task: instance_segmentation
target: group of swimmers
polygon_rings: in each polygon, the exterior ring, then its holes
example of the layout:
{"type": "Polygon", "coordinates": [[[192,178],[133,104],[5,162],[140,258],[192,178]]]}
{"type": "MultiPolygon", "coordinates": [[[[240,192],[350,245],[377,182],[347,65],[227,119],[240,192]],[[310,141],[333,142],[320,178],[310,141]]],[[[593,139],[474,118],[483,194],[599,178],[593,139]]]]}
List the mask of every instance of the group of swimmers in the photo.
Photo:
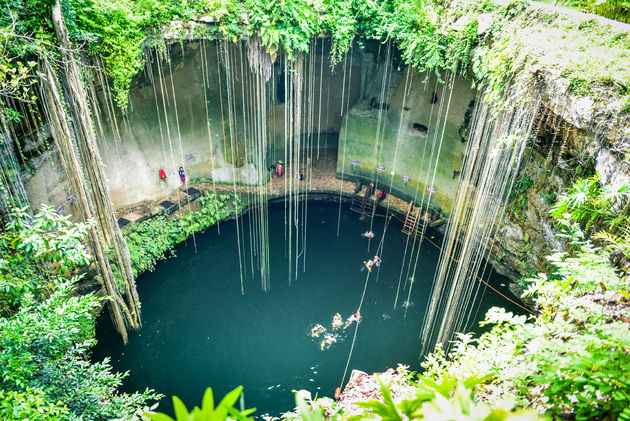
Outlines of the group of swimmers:
{"type": "Polygon", "coordinates": [[[373,259],[368,260],[367,262],[365,261],[363,262],[368,271],[371,271],[372,267],[373,266],[374,266],[378,267],[382,261],[378,255],[375,255],[373,259]]]}
{"type": "MultiPolygon", "coordinates": [[[[316,324],[311,330],[311,336],[314,338],[319,338],[323,333],[323,339],[320,345],[321,349],[322,350],[330,348],[333,344],[337,342],[338,334],[327,332],[326,328],[320,324],[316,324]]],[[[359,322],[360,318],[360,313],[358,309],[357,312],[352,314],[344,323],[341,315],[338,312],[334,315],[332,323],[332,332],[341,329],[345,329],[350,326],[354,322],[359,322]]]]}

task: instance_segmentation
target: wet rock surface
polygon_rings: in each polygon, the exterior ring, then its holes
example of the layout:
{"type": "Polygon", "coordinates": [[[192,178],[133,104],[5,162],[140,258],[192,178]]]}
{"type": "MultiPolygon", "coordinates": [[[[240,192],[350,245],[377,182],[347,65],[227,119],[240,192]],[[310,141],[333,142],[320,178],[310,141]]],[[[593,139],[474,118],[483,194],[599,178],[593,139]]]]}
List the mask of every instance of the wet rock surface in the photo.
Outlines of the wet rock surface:
{"type": "Polygon", "coordinates": [[[399,380],[401,373],[395,369],[391,368],[382,373],[376,373],[371,375],[359,370],[353,370],[351,374],[348,382],[338,401],[338,407],[343,411],[344,415],[350,416],[362,414],[366,411],[355,404],[358,402],[364,402],[372,400],[383,402],[380,386],[377,379],[377,376],[389,387],[393,400],[398,401],[404,397],[410,396],[414,388],[408,385],[404,385],[399,380]]]}

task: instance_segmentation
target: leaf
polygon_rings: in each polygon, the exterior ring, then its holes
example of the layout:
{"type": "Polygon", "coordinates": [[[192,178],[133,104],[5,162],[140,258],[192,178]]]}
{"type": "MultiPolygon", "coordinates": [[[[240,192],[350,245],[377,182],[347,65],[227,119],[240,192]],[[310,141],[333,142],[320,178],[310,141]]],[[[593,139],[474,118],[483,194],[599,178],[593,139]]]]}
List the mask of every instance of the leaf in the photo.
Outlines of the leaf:
{"type": "Polygon", "coordinates": [[[228,408],[234,406],[234,405],[238,399],[242,392],[243,386],[239,386],[233,390],[224,396],[224,397],[218,405],[217,408],[222,407],[224,407],[228,408]]]}
{"type": "Polygon", "coordinates": [[[176,421],[172,418],[162,413],[157,413],[149,414],[151,413],[146,413],[143,415],[153,421],[176,421]]]}
{"type": "Polygon", "coordinates": [[[202,399],[201,414],[205,417],[209,418],[214,410],[214,398],[212,388],[208,387],[206,390],[202,399]]]}
{"type": "Polygon", "coordinates": [[[384,400],[387,405],[388,413],[389,411],[389,416],[387,419],[395,421],[396,420],[403,420],[399,413],[394,402],[393,401],[389,387],[384,384],[379,376],[377,376],[377,380],[381,388],[382,395],[384,400]]]}
{"type": "Polygon", "coordinates": [[[189,419],[189,413],[186,407],[182,401],[177,396],[173,396],[172,400],[175,414],[177,421],[184,421],[189,419]]]}

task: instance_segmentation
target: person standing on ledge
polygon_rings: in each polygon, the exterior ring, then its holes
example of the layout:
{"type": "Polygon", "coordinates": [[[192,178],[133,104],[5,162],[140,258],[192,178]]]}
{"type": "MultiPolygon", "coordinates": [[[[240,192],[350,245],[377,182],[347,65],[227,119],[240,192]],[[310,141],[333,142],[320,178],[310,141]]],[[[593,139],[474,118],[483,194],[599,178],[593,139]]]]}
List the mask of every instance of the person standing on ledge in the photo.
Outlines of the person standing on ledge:
{"type": "Polygon", "coordinates": [[[387,194],[385,190],[383,189],[384,190],[380,190],[378,194],[377,193],[376,205],[380,204],[380,202],[384,200],[387,194]]]}
{"type": "Polygon", "coordinates": [[[360,180],[356,182],[354,186],[354,191],[353,191],[355,195],[359,193],[362,189],[362,183],[360,180]]]}
{"type": "Polygon", "coordinates": [[[184,185],[186,184],[186,178],[185,173],[183,167],[180,166],[178,172],[179,176],[181,180],[184,185]]]}
{"type": "Polygon", "coordinates": [[[283,173],[283,165],[282,161],[278,161],[278,162],[276,166],[276,172],[278,177],[281,177],[283,173]]]}

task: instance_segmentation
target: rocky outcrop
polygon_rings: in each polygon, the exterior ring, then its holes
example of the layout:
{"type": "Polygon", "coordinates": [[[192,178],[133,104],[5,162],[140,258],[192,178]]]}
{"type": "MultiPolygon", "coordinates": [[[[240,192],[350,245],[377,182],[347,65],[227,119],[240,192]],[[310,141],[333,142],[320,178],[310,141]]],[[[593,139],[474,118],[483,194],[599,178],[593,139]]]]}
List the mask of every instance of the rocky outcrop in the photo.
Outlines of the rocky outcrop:
{"type": "MultiPolygon", "coordinates": [[[[597,125],[590,118],[596,118],[597,112],[588,117],[577,109],[571,109],[559,116],[551,111],[542,121],[535,139],[530,140],[531,145],[521,165],[519,180],[529,178],[534,183],[523,192],[515,191],[506,209],[506,215],[491,246],[491,261],[497,270],[515,280],[523,276],[531,275],[548,269],[545,257],[554,251],[564,251],[564,244],[557,238],[555,227],[549,215],[553,201],[578,178],[598,174],[601,184],[630,185],[630,162],[627,157],[630,150],[630,145],[626,136],[611,137],[588,129],[597,125]]],[[[618,127],[606,131],[607,135],[615,134],[618,127]]]]}
{"type": "Polygon", "coordinates": [[[340,396],[338,401],[337,408],[341,410],[344,416],[351,416],[365,414],[365,409],[359,407],[356,403],[374,400],[383,402],[381,388],[376,377],[378,376],[384,384],[389,387],[393,400],[397,402],[406,397],[412,396],[415,388],[407,382],[402,381],[408,373],[407,368],[400,365],[397,369],[390,368],[382,373],[376,373],[371,375],[359,370],[353,370],[346,386],[340,396]]]}

